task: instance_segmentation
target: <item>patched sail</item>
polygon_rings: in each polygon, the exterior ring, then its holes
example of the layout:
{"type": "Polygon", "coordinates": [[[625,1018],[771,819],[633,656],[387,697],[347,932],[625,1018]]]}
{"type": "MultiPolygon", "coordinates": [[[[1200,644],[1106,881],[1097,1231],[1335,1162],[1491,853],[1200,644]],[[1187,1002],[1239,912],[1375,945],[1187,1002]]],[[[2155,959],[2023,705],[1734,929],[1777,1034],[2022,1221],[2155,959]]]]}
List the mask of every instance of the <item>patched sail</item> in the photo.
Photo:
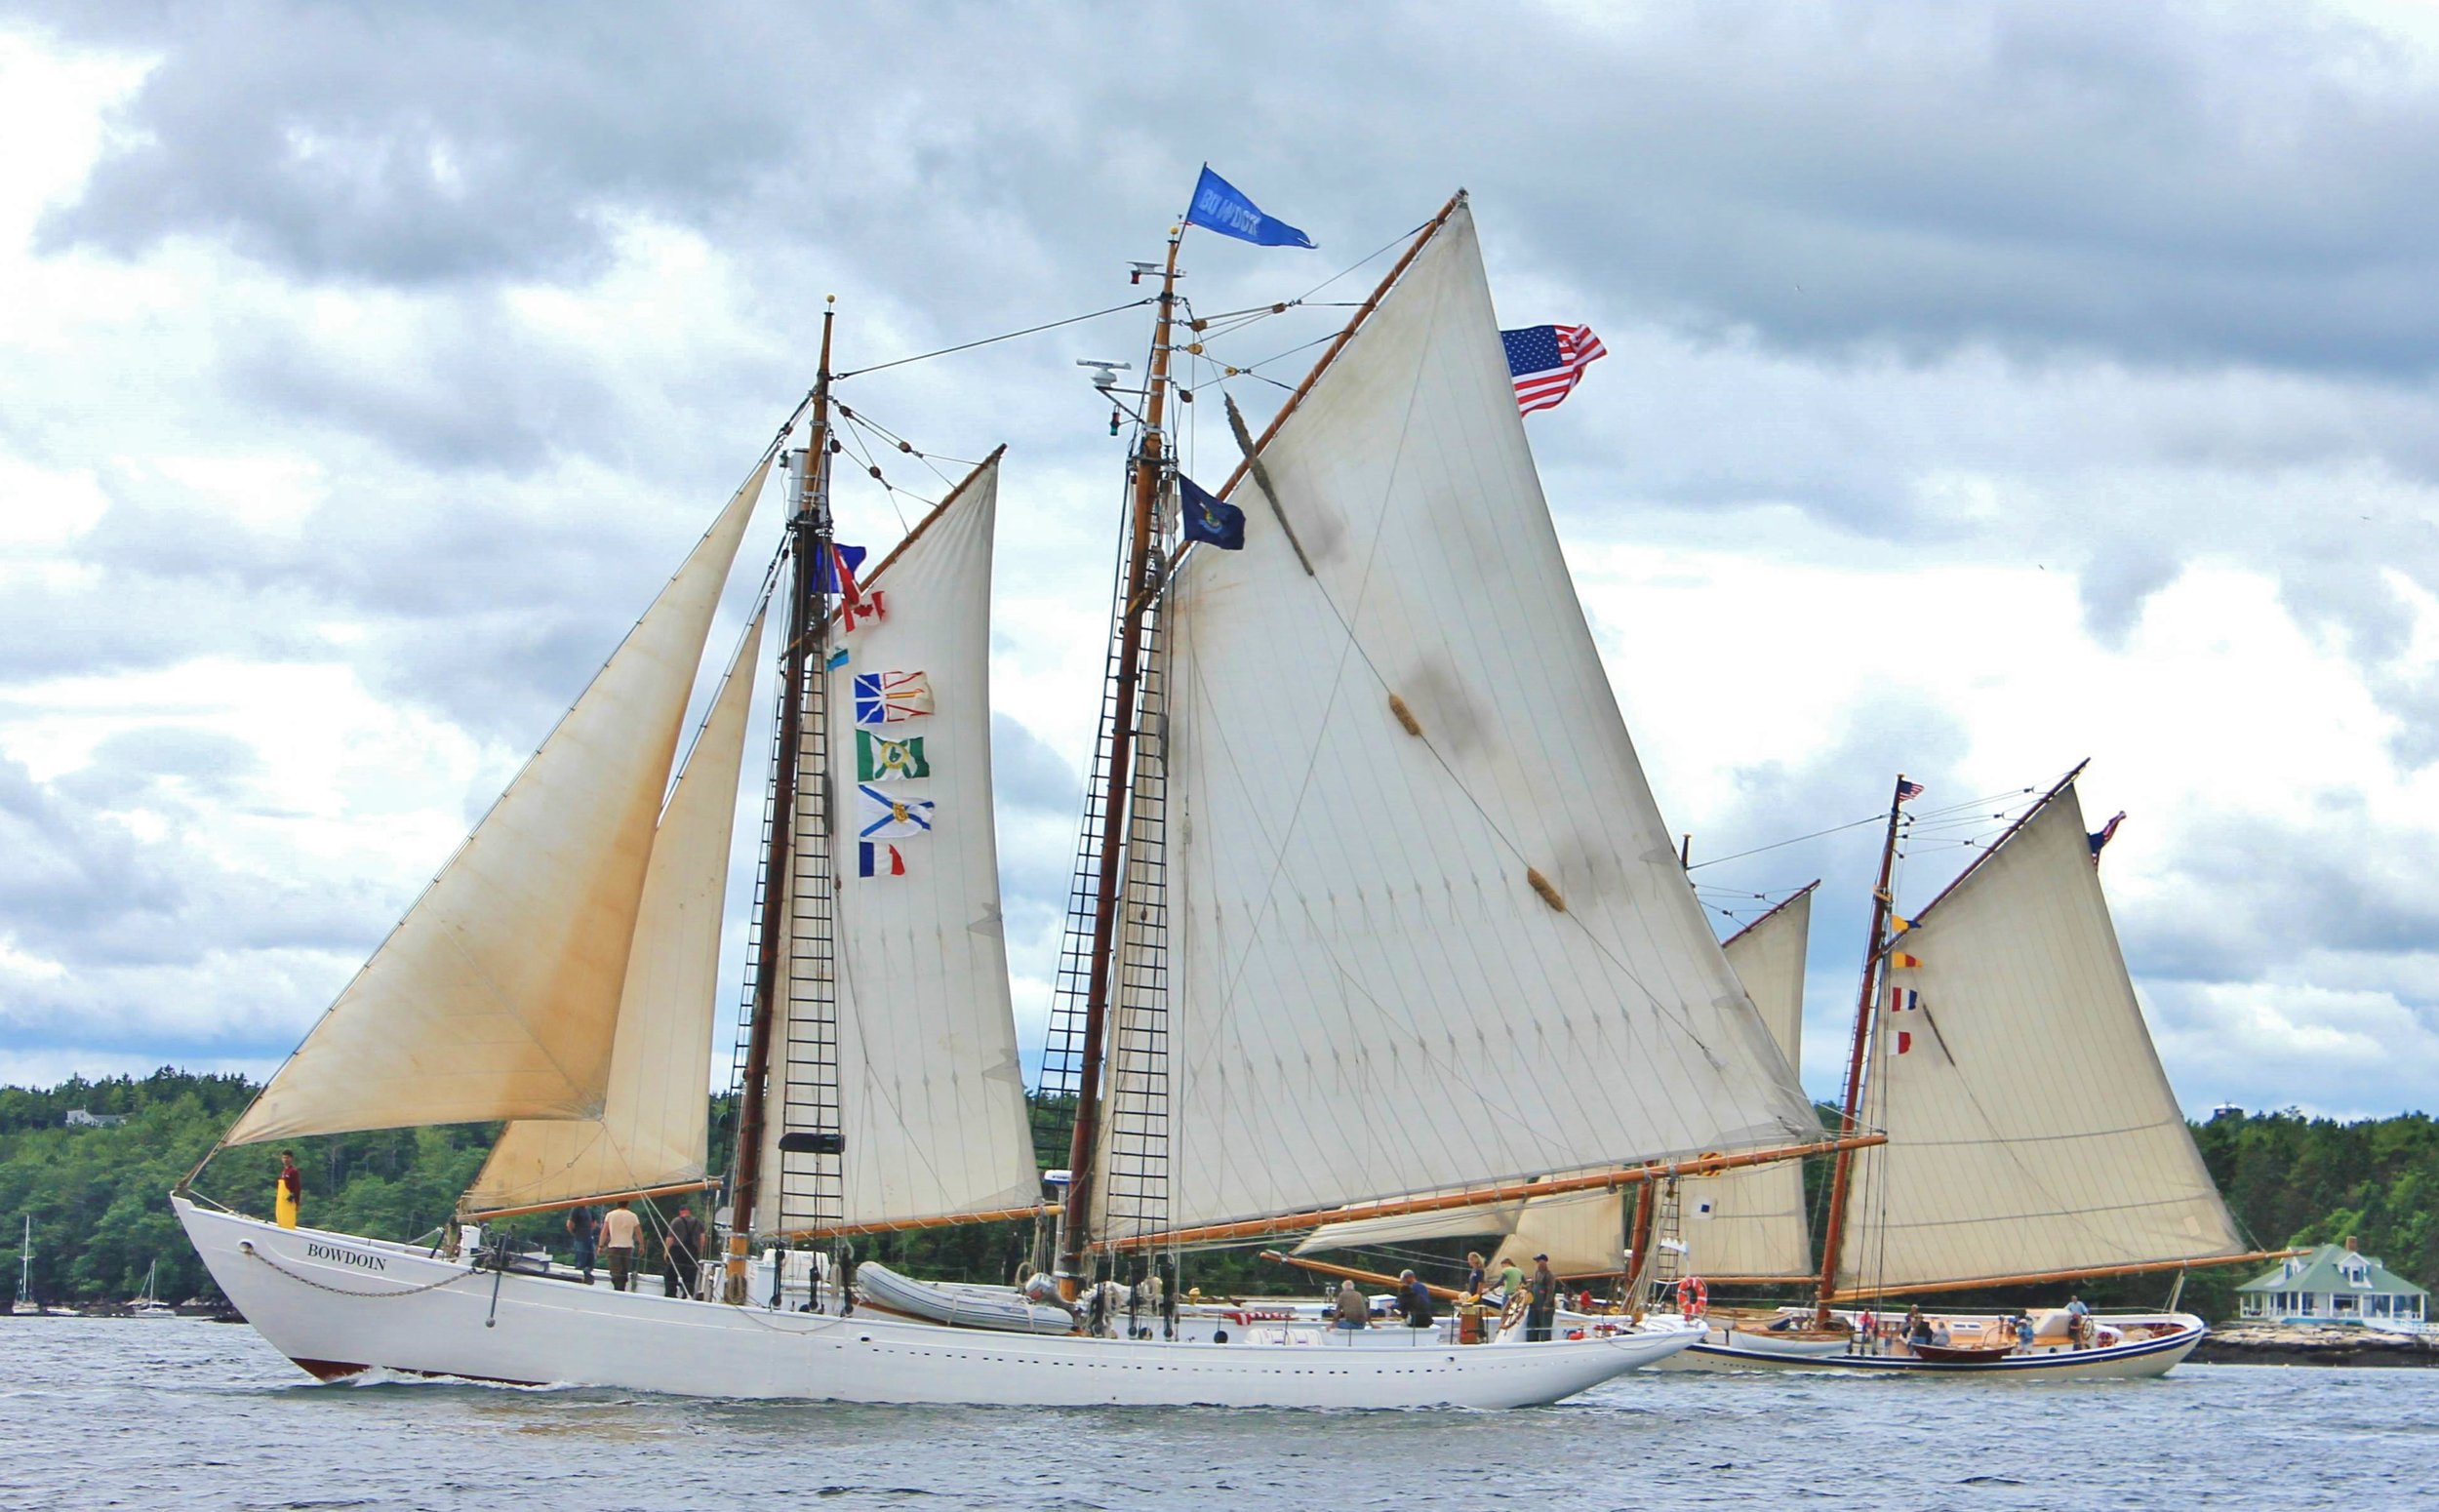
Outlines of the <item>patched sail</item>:
{"type": "Polygon", "coordinates": [[[1819,1137],[1800,1089],[1706,928],[1655,806],[1576,596],[1527,447],[1468,210],[1460,205],[1264,450],[1265,471],[1312,574],[1251,485],[1237,492],[1247,517],[1243,551],[1197,550],[1183,565],[1164,612],[1171,1030],[1170,1218],[1179,1226],[1260,1217],[1615,1162],[1787,1144],[1819,1137]]]}
{"type": "Polygon", "coordinates": [[[768,468],[757,468],[567,715],[226,1137],[232,1145],[313,1134],[497,1119],[596,1117],[603,1107],[626,965],[660,805],[714,611],[768,468]]]}
{"type": "Polygon", "coordinates": [[[756,616],[727,671],[658,825],[624,978],[603,1114],[594,1120],[518,1120],[507,1125],[463,1205],[477,1211],[677,1185],[705,1176],[711,1040],[718,987],[718,955],[741,761],[766,612],[756,616]]]}
{"type": "MultiPolygon", "coordinates": [[[[880,1225],[1038,1203],[1039,1185],[1024,1105],[1003,939],[991,779],[988,622],[998,470],[995,458],[976,470],[861,586],[867,607],[844,612],[829,644],[846,658],[827,672],[825,737],[807,741],[800,814],[825,794],[832,829],[830,918],[791,895],[785,907],[789,976],[774,996],[772,1105],[763,1147],[768,1197],[756,1226],[783,1232],[832,1224],[880,1225]],[[787,1134],[840,1136],[838,1154],[781,1147],[787,1134]],[[823,1045],[822,991],[834,993],[834,1042],[823,1045]],[[820,932],[827,930],[830,985],[824,989],[820,932]]],[[[815,838],[798,828],[799,856],[815,838]]]]}
{"type": "MultiPolygon", "coordinates": [[[[1297,1246],[1297,1253],[1483,1235],[1503,1253],[1526,1258],[1545,1252],[1561,1275],[1592,1275],[1623,1270],[1627,1264],[1626,1228],[1634,1193],[1593,1192],[1324,1225],[1297,1246]]],[[[1801,1168],[1791,1161],[1682,1181],[1679,1240],[1687,1246],[1683,1273],[1709,1276],[1795,1278],[1812,1274],[1801,1168]]],[[[1723,942],[1725,955],[1791,1065],[1799,1054],[1803,1002],[1803,975],[1812,891],[1809,887],[1723,942]]]]}
{"type": "Polygon", "coordinates": [[[2231,1255],[2248,1251],[2200,1157],[2153,1048],[2112,928],[2073,786],[2065,786],[1899,935],[1874,1010],[1862,1120],[1887,1132],[1888,1143],[1856,1153],[1837,1275],[1842,1292],[2231,1255]]]}

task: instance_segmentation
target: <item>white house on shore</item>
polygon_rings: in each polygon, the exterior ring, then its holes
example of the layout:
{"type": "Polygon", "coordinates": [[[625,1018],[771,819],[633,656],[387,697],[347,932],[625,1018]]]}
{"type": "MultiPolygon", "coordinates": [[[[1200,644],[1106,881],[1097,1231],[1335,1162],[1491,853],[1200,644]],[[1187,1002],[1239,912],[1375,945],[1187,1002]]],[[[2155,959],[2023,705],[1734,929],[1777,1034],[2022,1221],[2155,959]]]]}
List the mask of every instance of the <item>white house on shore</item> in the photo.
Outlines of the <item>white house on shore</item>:
{"type": "Polygon", "coordinates": [[[2379,1259],[2358,1253],[2351,1236],[2341,1245],[2324,1245],[2308,1253],[2284,1259],[2278,1268],[2239,1287],[2240,1315],[2243,1320],[2296,1324],[2419,1325],[2426,1322],[2428,1294],[2424,1288],[2392,1274],[2379,1259]]]}

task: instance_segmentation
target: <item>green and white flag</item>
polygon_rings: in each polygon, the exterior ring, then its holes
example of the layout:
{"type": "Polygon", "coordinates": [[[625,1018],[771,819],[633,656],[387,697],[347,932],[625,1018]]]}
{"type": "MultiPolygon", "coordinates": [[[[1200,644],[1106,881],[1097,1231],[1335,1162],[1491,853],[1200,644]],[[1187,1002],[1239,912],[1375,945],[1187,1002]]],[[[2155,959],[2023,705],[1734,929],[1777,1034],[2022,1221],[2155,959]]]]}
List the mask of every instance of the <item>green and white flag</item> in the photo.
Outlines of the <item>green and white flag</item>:
{"type": "Polygon", "coordinates": [[[924,736],[891,739],[870,731],[860,729],[856,732],[858,744],[858,774],[860,781],[885,781],[908,778],[926,778],[932,775],[924,750],[924,736]]]}

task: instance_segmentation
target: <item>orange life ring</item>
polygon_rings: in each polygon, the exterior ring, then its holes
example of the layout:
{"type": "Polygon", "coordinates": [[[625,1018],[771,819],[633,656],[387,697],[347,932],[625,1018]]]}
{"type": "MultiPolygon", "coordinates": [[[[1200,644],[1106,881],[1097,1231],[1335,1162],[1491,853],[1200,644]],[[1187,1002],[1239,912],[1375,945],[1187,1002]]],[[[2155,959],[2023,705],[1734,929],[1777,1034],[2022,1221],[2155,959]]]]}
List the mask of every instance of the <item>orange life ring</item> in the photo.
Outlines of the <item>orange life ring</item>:
{"type": "Polygon", "coordinates": [[[1708,1296],[1706,1283],[1698,1276],[1686,1276],[1676,1284],[1676,1293],[1680,1314],[1688,1318],[1699,1317],[1706,1310],[1708,1296]]]}

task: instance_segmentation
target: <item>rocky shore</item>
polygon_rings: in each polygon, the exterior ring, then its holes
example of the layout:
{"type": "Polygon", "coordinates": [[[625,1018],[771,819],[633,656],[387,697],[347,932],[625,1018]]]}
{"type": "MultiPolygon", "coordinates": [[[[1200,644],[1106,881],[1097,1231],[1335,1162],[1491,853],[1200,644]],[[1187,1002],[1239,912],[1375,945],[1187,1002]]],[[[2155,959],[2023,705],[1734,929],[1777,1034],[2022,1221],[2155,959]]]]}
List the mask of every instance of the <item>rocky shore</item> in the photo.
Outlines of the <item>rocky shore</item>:
{"type": "Polygon", "coordinates": [[[2196,1363],[2372,1366],[2439,1366],[2439,1334],[2413,1334],[2382,1332],[2359,1326],[2297,1326],[2237,1324],[2216,1327],[2190,1357],[2196,1363]]]}

